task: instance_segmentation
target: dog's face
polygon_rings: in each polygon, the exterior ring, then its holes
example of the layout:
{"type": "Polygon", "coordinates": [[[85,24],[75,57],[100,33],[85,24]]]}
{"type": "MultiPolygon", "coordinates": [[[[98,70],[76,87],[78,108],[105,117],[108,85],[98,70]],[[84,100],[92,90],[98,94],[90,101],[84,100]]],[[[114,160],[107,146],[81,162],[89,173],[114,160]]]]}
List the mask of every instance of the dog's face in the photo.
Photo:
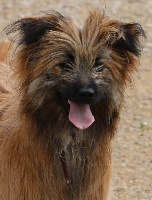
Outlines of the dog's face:
{"type": "Polygon", "coordinates": [[[48,110],[54,106],[60,112],[68,113],[69,119],[77,128],[82,129],[88,128],[96,119],[91,113],[99,111],[105,112],[102,116],[111,115],[115,111],[119,110],[123,99],[123,94],[124,86],[130,79],[130,75],[136,68],[137,57],[139,56],[141,48],[140,47],[139,37],[145,35],[142,29],[138,23],[126,24],[111,20],[98,11],[93,10],[84,24],[83,28],[79,29],[70,18],[64,17],[58,13],[49,14],[39,17],[28,18],[22,19],[14,23],[12,27],[7,30],[8,34],[16,31],[19,37],[17,37],[18,45],[18,49],[17,58],[19,74],[26,100],[26,110],[28,106],[34,111],[44,108],[48,110]]]}

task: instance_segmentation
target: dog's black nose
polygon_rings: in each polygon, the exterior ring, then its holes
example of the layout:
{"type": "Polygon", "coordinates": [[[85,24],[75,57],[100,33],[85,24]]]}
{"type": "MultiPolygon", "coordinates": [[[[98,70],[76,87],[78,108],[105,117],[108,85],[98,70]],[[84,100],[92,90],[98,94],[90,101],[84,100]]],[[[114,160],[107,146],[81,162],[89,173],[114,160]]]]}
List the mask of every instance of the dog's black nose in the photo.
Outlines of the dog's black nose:
{"type": "Polygon", "coordinates": [[[79,94],[78,95],[80,99],[90,100],[94,98],[95,93],[93,89],[91,88],[82,88],[79,90],[79,94]]]}

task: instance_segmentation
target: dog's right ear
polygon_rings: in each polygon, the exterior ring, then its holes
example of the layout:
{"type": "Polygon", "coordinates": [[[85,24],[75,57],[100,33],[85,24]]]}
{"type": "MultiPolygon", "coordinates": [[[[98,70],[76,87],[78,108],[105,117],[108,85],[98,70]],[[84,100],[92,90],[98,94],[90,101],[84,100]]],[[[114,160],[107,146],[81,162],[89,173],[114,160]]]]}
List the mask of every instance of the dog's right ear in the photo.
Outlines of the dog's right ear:
{"type": "Polygon", "coordinates": [[[54,30],[56,26],[56,21],[51,21],[47,19],[39,18],[25,18],[27,19],[23,19],[18,22],[19,27],[23,37],[21,42],[27,44],[31,44],[36,42],[40,40],[41,37],[45,35],[48,31],[54,30]]]}
{"type": "Polygon", "coordinates": [[[8,35],[13,34],[13,41],[16,40],[21,44],[32,44],[38,42],[47,32],[52,31],[56,31],[60,29],[59,24],[59,20],[64,17],[60,14],[56,12],[57,13],[50,14],[40,17],[34,17],[24,18],[17,21],[12,24],[5,29],[4,32],[5,33],[8,35]],[[15,32],[15,37],[14,35],[15,32]]]}

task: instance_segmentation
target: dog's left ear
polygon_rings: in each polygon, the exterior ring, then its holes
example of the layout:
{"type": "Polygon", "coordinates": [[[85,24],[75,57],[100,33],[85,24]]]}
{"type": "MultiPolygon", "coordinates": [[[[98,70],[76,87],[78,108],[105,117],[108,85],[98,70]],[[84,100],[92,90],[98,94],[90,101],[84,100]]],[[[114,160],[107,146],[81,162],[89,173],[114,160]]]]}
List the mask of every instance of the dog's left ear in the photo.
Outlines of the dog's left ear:
{"type": "Polygon", "coordinates": [[[135,56],[139,56],[141,52],[142,48],[142,44],[141,40],[142,38],[146,38],[146,36],[143,29],[142,28],[140,24],[136,23],[128,23],[124,24],[120,24],[119,30],[120,32],[119,38],[118,36],[117,40],[113,41],[113,45],[112,45],[114,49],[115,49],[121,53],[129,52],[135,55],[135,56]]]}

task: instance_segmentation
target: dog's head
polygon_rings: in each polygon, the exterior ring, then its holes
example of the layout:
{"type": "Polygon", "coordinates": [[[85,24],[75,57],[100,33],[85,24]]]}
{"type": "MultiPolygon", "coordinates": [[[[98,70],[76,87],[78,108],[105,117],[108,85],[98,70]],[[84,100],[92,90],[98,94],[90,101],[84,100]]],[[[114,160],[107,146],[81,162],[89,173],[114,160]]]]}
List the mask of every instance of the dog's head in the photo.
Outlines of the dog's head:
{"type": "Polygon", "coordinates": [[[123,99],[124,86],[129,82],[132,71],[136,70],[141,49],[140,37],[144,35],[144,31],[138,23],[124,23],[110,19],[98,10],[91,10],[89,15],[82,28],[78,28],[72,20],[56,12],[48,13],[38,17],[31,17],[22,19],[16,22],[5,31],[13,34],[14,39],[17,43],[16,63],[20,81],[21,81],[25,109],[34,112],[43,109],[54,116],[54,112],[59,115],[64,112],[69,114],[69,119],[77,128],[82,129],[88,128],[93,122],[99,118],[103,118],[109,123],[113,114],[118,112],[121,106],[123,99]]]}

